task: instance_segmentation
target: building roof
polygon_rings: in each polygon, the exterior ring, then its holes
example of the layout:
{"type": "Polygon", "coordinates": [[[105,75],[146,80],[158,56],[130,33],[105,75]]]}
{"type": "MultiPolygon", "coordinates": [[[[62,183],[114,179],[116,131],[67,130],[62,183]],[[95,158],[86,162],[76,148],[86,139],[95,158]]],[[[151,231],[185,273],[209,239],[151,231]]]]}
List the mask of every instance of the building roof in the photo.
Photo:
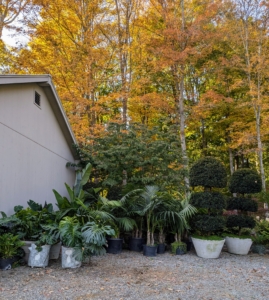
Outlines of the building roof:
{"type": "Polygon", "coordinates": [[[66,140],[75,159],[79,158],[73,146],[73,145],[77,143],[76,139],[62,105],[52,80],[51,76],[47,74],[43,75],[18,75],[10,74],[8,75],[0,75],[0,85],[23,84],[31,83],[35,83],[41,87],[46,95],[51,106],[53,110],[66,140]]]}

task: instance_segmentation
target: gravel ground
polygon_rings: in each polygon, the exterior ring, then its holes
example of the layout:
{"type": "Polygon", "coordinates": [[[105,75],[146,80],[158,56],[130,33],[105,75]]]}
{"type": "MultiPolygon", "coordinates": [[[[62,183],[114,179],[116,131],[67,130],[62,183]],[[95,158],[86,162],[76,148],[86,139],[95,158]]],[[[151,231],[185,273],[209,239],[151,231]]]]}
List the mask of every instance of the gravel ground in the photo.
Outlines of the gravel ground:
{"type": "Polygon", "coordinates": [[[61,269],[59,260],[51,261],[46,269],[23,266],[7,271],[0,271],[0,300],[6,300],[10,299],[15,300],[23,299],[34,300],[44,299],[57,300],[64,299],[80,300],[95,299],[104,300],[109,299],[113,300],[162,299],[180,300],[199,299],[242,299],[246,300],[253,299],[269,300],[269,255],[250,254],[246,256],[233,255],[223,251],[219,259],[204,259],[197,257],[193,250],[184,255],[175,256],[168,252],[153,258],[146,257],[139,253],[126,250],[116,255],[110,254],[100,257],[92,257],[90,262],[77,269],[61,269]]]}

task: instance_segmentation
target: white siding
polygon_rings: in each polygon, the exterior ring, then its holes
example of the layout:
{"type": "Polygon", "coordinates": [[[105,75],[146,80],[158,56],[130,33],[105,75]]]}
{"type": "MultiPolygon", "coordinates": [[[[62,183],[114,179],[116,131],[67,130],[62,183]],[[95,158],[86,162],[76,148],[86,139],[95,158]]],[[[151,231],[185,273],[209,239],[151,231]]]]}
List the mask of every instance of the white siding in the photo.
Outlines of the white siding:
{"type": "Polygon", "coordinates": [[[65,182],[72,186],[75,179],[75,172],[65,167],[67,161],[74,161],[71,151],[63,135],[57,120],[43,91],[37,84],[26,84],[21,85],[0,86],[0,153],[1,157],[0,162],[0,211],[4,211],[9,214],[13,213],[13,209],[15,205],[20,205],[27,206],[27,201],[31,199],[39,203],[43,203],[46,201],[50,203],[56,203],[52,189],[56,189],[61,195],[67,195],[64,184],[65,182]],[[41,97],[41,109],[34,104],[34,99],[35,91],[39,93],[41,97]]]}

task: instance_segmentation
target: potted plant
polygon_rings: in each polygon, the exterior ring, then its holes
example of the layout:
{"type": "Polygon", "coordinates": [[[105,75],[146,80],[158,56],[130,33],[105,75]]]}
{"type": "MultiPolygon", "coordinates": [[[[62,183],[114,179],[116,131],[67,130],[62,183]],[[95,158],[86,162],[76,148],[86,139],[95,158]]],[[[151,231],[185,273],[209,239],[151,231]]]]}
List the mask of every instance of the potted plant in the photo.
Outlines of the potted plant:
{"type": "MultiPolygon", "coordinates": [[[[4,217],[1,219],[0,224],[9,224],[9,231],[14,234],[17,234],[24,242],[24,246],[22,247],[25,253],[24,259],[27,264],[28,262],[30,252],[29,248],[33,249],[36,247],[31,245],[37,243],[38,251],[42,249],[38,246],[42,246],[46,243],[53,243],[48,236],[47,238],[41,225],[52,223],[56,217],[56,212],[54,212],[52,204],[45,203],[44,205],[39,204],[33,200],[29,200],[27,209],[20,206],[14,206],[14,215],[7,217],[4,213],[4,217]]],[[[60,249],[56,246],[53,245],[53,251],[50,251],[50,255],[49,258],[58,258],[60,249]]]]}
{"type": "Polygon", "coordinates": [[[236,254],[246,255],[249,251],[252,244],[252,240],[250,234],[244,235],[244,231],[245,233],[247,228],[249,231],[254,228],[256,224],[255,220],[251,216],[247,215],[247,212],[254,212],[258,210],[258,205],[256,201],[250,198],[252,193],[259,193],[262,187],[260,175],[255,170],[244,168],[235,171],[230,178],[229,187],[229,192],[236,194],[236,197],[232,197],[228,200],[227,209],[230,210],[237,210],[238,215],[229,215],[227,218],[227,227],[231,233],[226,235],[225,241],[227,246],[228,252],[236,254]]]}
{"type": "Polygon", "coordinates": [[[93,254],[101,255],[106,253],[104,246],[106,245],[106,236],[115,234],[114,230],[108,225],[105,225],[99,222],[90,221],[84,224],[81,224],[76,216],[72,217],[65,216],[59,223],[50,224],[45,227],[49,232],[49,234],[57,239],[60,238],[62,245],[62,268],[75,268],[80,267],[83,259],[93,254]]]}
{"type": "Polygon", "coordinates": [[[24,242],[20,240],[18,235],[14,235],[10,233],[3,233],[5,234],[0,235],[0,269],[5,270],[11,269],[13,263],[20,259],[20,250],[21,248],[24,244],[24,242]]]}
{"type": "Polygon", "coordinates": [[[174,241],[171,245],[171,250],[173,254],[179,255],[186,254],[187,250],[187,244],[182,239],[182,238],[186,232],[186,231],[190,229],[189,222],[190,218],[197,213],[197,209],[193,206],[190,203],[190,198],[188,194],[186,197],[180,200],[176,199],[171,207],[171,211],[169,214],[170,216],[169,221],[170,219],[169,225],[173,234],[174,234],[174,241]]]}
{"type": "Polygon", "coordinates": [[[194,217],[192,221],[192,229],[196,232],[192,236],[192,241],[195,249],[198,256],[204,258],[218,258],[222,249],[225,240],[221,237],[225,224],[225,220],[222,215],[224,207],[226,206],[224,196],[218,191],[216,189],[225,187],[227,183],[227,178],[225,169],[222,163],[218,160],[212,157],[205,157],[197,161],[190,169],[190,186],[195,187],[202,187],[204,191],[191,193],[190,203],[198,209],[198,213],[194,217]]]}
{"type": "Polygon", "coordinates": [[[143,204],[139,214],[145,217],[147,229],[147,240],[146,245],[143,246],[143,254],[147,256],[155,256],[157,253],[157,247],[154,236],[155,231],[160,223],[164,227],[173,225],[179,232],[187,227],[187,218],[192,215],[196,210],[188,203],[175,198],[168,193],[160,191],[159,186],[146,186],[140,195],[143,204]]]}
{"type": "Polygon", "coordinates": [[[266,220],[257,220],[256,223],[256,225],[254,229],[255,233],[253,239],[252,237],[253,242],[252,249],[251,249],[253,253],[257,253],[262,255],[266,253],[266,247],[269,243],[269,222],[266,220]]]}

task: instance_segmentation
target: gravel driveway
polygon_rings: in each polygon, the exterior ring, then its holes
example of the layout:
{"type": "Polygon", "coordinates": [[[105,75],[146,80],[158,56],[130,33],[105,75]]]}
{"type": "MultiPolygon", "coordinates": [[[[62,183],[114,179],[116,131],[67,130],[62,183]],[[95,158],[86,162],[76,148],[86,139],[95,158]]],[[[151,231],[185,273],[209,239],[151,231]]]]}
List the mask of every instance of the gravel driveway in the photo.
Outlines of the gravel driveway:
{"type": "Polygon", "coordinates": [[[223,251],[219,259],[204,259],[197,257],[193,250],[182,256],[175,256],[168,252],[153,258],[146,257],[139,253],[126,250],[117,255],[110,254],[100,257],[92,257],[91,262],[77,269],[61,269],[59,260],[50,262],[46,269],[23,266],[7,271],[0,271],[0,300],[6,300],[10,299],[15,300],[23,299],[34,300],[59,300],[63,299],[82,300],[95,299],[104,300],[109,299],[113,300],[166,299],[186,300],[193,299],[218,299],[222,300],[229,299],[260,299],[265,300],[269,299],[269,255],[250,254],[246,256],[233,255],[223,251]]]}

